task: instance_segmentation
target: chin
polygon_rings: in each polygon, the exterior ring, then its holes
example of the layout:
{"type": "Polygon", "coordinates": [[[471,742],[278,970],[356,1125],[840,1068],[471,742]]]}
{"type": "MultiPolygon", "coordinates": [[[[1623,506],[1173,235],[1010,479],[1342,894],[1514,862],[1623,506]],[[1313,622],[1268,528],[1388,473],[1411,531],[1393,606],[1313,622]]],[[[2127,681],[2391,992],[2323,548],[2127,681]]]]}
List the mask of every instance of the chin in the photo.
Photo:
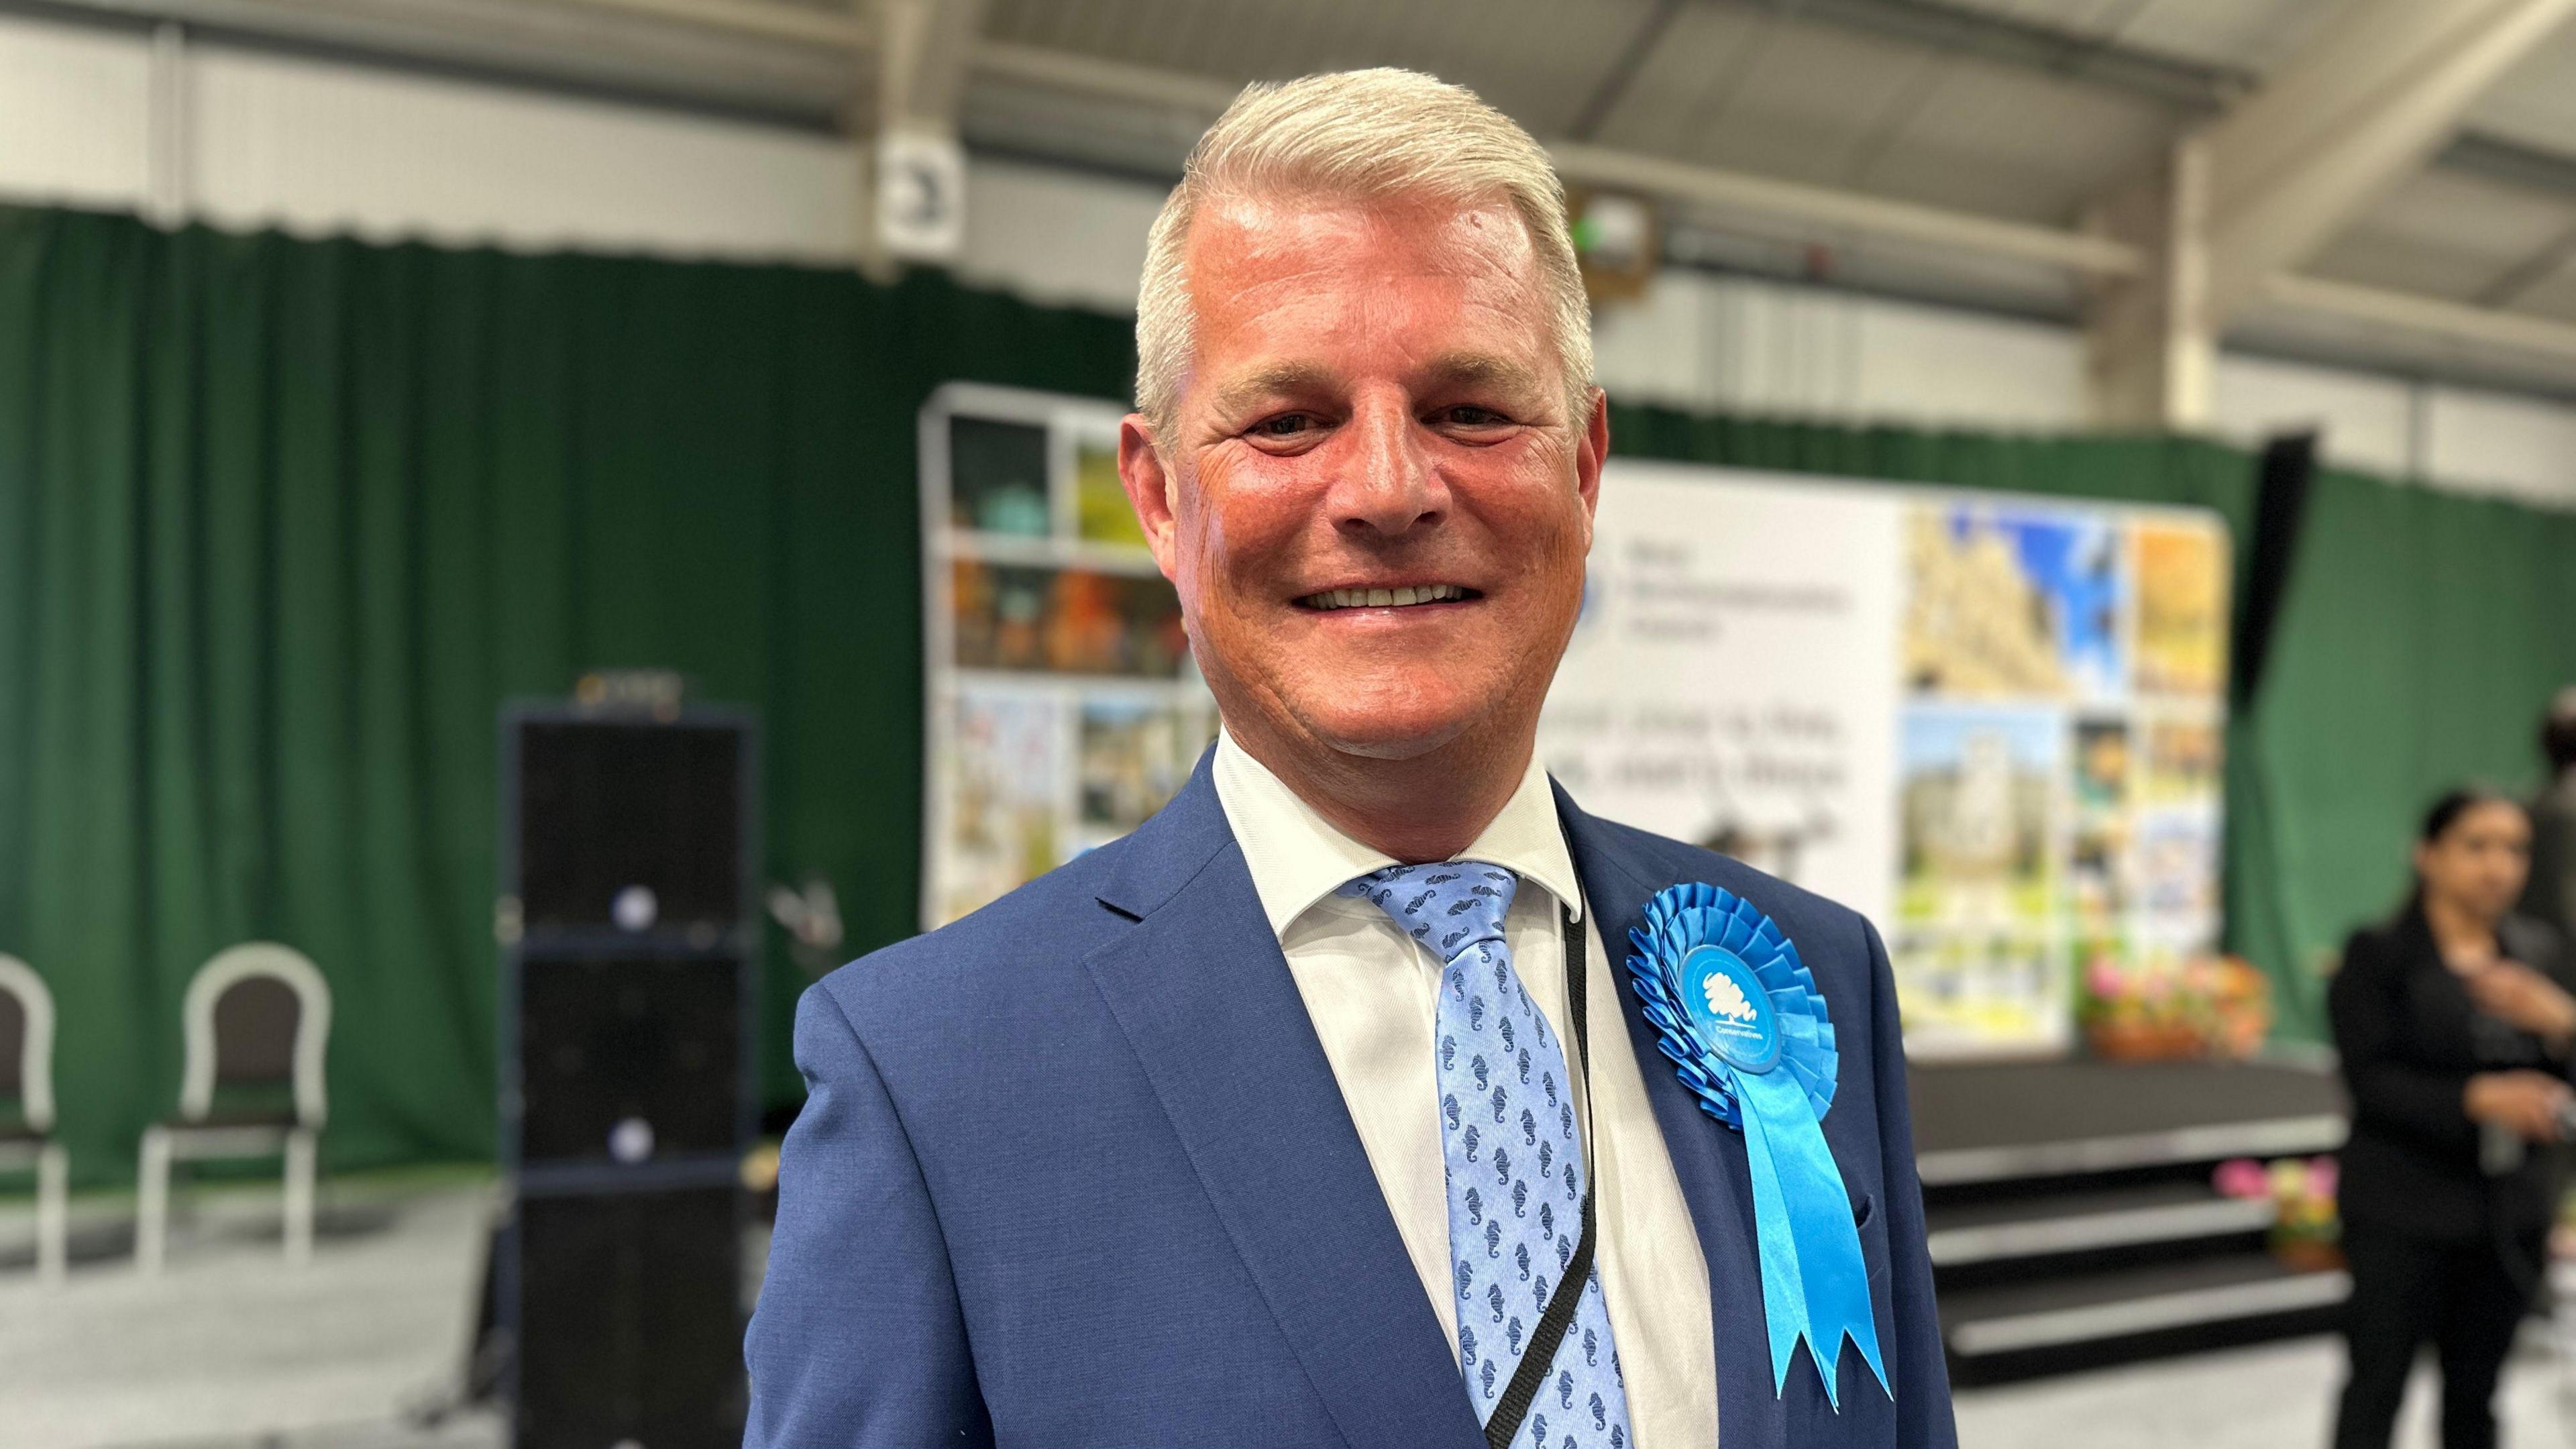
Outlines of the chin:
{"type": "Polygon", "coordinates": [[[1377,759],[1404,760],[1432,753],[1466,734],[1487,712],[1480,702],[1414,689],[1395,691],[1357,690],[1298,711],[1307,730],[1342,753],[1377,759]]]}

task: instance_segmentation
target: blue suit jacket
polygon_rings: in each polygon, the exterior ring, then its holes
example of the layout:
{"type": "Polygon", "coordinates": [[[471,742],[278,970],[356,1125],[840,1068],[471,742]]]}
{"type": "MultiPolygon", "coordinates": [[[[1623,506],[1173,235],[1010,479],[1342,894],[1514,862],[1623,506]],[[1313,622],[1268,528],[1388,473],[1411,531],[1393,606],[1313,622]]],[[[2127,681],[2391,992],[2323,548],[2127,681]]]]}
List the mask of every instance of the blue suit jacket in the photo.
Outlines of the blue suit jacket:
{"type": "MultiPolygon", "coordinates": [[[[1353,1449],[1479,1449],[1483,1442],[1444,1335],[1404,1249],[1202,760],[1186,789],[1148,824],[955,924],[864,957],[807,991],[798,1010],[795,1051],[812,1093],[783,1150],[781,1207],[765,1287],[746,1342],[754,1399],[746,1443],[764,1449],[893,1449],[897,1446],[1349,1446],[1353,1449]]],[[[1616,998],[1701,1242],[1710,1278],[1724,1449],[1955,1445],[1914,1164],[1890,967],[1874,930],[1857,914],[1720,856],[1584,815],[1559,791],[1558,806],[1601,938],[1618,954],[1649,897],[1676,881],[1710,881],[1748,898],[1789,932],[1829,1001],[1840,1047],[1840,1086],[1823,1128],[1850,1192],[1895,1397],[1891,1404],[1854,1351],[1843,1352],[1837,1415],[1802,1350],[1775,1398],[1763,1322],[1745,1145],[1702,1111],[1661,1057],[1631,989],[1616,998]]]]}

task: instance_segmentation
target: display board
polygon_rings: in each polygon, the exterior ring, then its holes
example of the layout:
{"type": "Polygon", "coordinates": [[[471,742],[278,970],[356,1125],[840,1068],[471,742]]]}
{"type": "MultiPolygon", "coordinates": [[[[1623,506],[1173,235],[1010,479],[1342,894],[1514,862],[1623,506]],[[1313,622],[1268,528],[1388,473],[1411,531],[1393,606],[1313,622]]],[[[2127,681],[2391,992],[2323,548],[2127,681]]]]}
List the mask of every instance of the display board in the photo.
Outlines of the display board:
{"type": "Polygon", "coordinates": [[[1940,1056],[2049,1052],[2070,1043],[2076,971],[2163,974],[2212,949],[2217,936],[2227,539],[2215,515],[1613,460],[1602,489],[1583,614],[1542,716],[1539,750],[1547,767],[1591,811],[1719,850],[1855,907],[1879,925],[1894,958],[1909,1052],[1940,1056]]]}
{"type": "MultiPolygon", "coordinates": [[[[1616,460],[1606,470],[1582,614],[1540,723],[1541,760],[1592,812],[1717,849],[1853,906],[1880,925],[1897,970],[1909,1052],[1939,1056],[2048,1052],[2070,1042],[2075,972],[2163,973],[2214,946],[2228,544],[2215,515],[1616,460]]],[[[927,667],[925,926],[942,924],[1141,822],[1177,790],[1215,730],[1214,706],[1189,657],[1175,596],[1147,554],[1115,474],[1116,407],[957,383],[939,391],[922,415],[927,667]]]]}

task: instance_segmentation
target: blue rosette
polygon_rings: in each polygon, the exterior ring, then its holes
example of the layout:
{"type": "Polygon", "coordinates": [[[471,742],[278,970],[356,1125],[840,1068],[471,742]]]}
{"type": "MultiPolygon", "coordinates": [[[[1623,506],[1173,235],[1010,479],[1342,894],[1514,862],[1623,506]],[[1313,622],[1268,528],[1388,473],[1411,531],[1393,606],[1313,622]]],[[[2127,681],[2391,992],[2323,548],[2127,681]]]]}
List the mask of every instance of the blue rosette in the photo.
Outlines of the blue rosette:
{"type": "Polygon", "coordinates": [[[1776,1017],[1781,1044],[1780,1065],[1802,1085],[1820,1121],[1830,1108],[1837,1080],[1838,1055],[1827,1007],[1793,942],[1758,908],[1719,887],[1686,882],[1663,890],[1646,905],[1644,926],[1632,930],[1629,966],[1648,1018],[1659,1030],[1658,1044],[1707,1111],[1729,1127],[1741,1129],[1742,1121],[1731,1074],[1716,1052],[1699,1043],[1687,1025],[1680,974],[1682,964],[1695,948],[1710,946],[1732,954],[1759,977],[1776,1017]]]}
{"type": "Polygon", "coordinates": [[[1836,1094],[1838,1055],[1827,1003],[1789,937],[1757,907],[1722,888],[1687,881],[1659,891],[1630,935],[1629,971],[1659,1045],[1705,1112],[1744,1135],[1752,1191],[1764,1308],[1777,1394],[1783,1391],[1795,1348],[1804,1339],[1830,1402],[1839,1410],[1837,1371],[1842,1344],[1848,1336],[1883,1389],[1893,1397],[1877,1338],[1866,1273],[1849,1197],[1820,1126],[1836,1094]]]}

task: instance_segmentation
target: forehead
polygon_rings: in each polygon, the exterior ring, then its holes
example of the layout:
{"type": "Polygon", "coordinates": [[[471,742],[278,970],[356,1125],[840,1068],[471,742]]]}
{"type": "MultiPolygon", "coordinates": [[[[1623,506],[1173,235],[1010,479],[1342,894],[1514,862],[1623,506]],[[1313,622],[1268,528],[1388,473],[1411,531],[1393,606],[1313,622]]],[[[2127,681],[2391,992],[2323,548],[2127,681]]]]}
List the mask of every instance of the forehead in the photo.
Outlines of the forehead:
{"type": "Polygon", "coordinates": [[[1533,355],[1546,347],[1550,321],[1537,255],[1526,224],[1506,201],[1460,202],[1431,198],[1372,200],[1290,197],[1222,197],[1195,216],[1184,253],[1202,360],[1215,363],[1221,354],[1324,343],[1392,343],[1396,351],[1441,351],[1464,343],[1533,355]]]}
{"type": "Polygon", "coordinates": [[[2472,804],[2462,811],[2449,830],[2444,832],[2445,838],[2461,839],[2526,836],[2530,831],[2528,817],[2519,806],[2508,801],[2491,799],[2472,804]]]}

